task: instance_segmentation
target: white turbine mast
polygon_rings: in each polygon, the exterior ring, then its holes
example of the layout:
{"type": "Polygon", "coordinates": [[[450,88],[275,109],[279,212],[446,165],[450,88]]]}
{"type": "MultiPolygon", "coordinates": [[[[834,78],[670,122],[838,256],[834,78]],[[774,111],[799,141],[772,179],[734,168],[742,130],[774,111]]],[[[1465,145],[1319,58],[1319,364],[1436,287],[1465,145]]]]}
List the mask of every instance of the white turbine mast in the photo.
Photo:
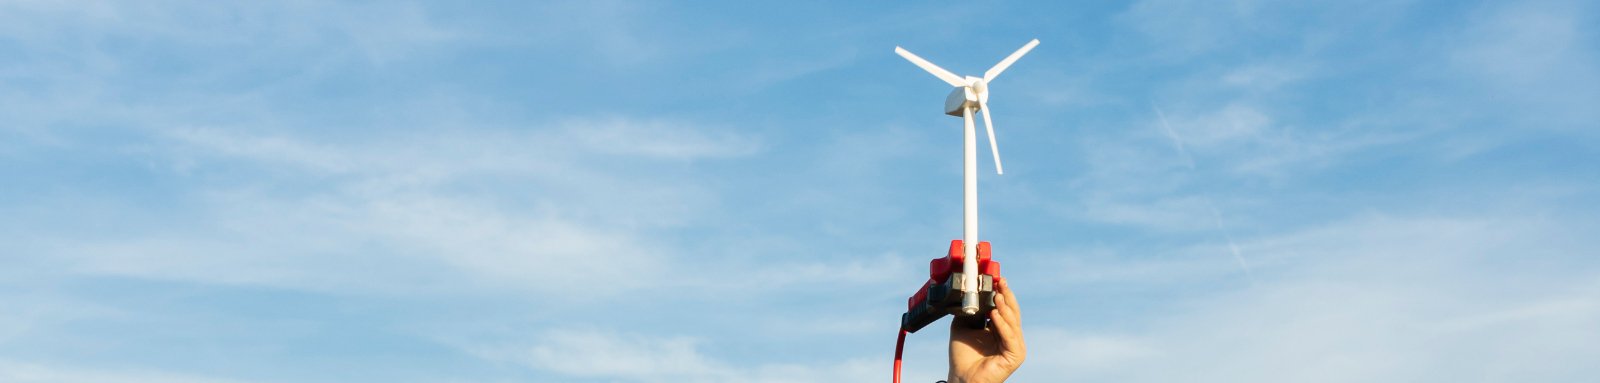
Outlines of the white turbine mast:
{"type": "Polygon", "coordinates": [[[961,284],[963,292],[962,311],[967,315],[976,314],[979,309],[978,294],[977,249],[979,242],[978,238],[977,193],[976,138],[973,114],[975,110],[982,112],[997,173],[1003,174],[988,105],[988,83],[1037,45],[1040,40],[1034,39],[986,71],[982,78],[970,76],[958,76],[898,46],[894,50],[899,55],[956,88],[948,96],[945,103],[945,113],[952,116],[961,116],[964,121],[964,187],[963,280],[961,284]]]}

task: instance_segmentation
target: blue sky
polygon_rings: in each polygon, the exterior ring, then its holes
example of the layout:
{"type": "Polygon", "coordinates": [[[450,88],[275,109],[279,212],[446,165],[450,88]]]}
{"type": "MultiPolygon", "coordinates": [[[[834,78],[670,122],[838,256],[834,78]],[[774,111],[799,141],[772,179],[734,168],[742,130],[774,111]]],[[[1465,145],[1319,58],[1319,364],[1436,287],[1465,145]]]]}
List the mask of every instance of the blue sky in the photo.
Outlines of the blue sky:
{"type": "MultiPolygon", "coordinates": [[[[1007,173],[996,177],[980,153],[983,230],[1019,293],[1031,355],[1015,381],[1581,381],[1600,370],[1600,101],[1600,9],[1581,1],[1146,2],[944,3],[911,6],[840,3],[664,2],[84,2],[0,1],[0,252],[0,382],[793,382],[886,380],[899,311],[932,258],[960,233],[960,124],[939,112],[947,86],[892,53],[897,44],[960,74],[977,74],[1033,37],[1043,43],[992,84],[996,130],[1007,173]]],[[[907,381],[931,381],[943,375],[943,333],[927,330],[910,337],[907,381]]]]}

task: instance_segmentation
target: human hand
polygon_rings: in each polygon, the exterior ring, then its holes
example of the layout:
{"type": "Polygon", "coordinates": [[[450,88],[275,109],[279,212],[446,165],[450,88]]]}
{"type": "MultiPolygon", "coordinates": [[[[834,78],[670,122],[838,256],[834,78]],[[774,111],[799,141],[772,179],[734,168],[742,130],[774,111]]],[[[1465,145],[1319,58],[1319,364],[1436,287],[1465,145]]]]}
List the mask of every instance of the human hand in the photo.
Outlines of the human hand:
{"type": "Polygon", "coordinates": [[[1023,362],[1026,356],[1026,350],[1020,325],[1020,312],[1015,297],[1004,278],[996,277],[995,308],[989,312],[990,323],[987,328],[979,329],[969,328],[952,319],[950,347],[950,368],[948,382],[953,383],[999,383],[1005,381],[1023,362]]]}

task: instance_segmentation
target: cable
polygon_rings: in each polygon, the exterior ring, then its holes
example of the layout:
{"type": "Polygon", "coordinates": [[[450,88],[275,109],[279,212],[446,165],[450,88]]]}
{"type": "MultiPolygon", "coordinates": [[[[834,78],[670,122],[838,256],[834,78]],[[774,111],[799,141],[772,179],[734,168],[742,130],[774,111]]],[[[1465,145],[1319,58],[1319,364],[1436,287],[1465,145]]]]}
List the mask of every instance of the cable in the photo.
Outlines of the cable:
{"type": "Polygon", "coordinates": [[[893,383],[901,383],[902,357],[905,340],[908,332],[902,328],[899,333],[896,345],[893,372],[893,383]]]}

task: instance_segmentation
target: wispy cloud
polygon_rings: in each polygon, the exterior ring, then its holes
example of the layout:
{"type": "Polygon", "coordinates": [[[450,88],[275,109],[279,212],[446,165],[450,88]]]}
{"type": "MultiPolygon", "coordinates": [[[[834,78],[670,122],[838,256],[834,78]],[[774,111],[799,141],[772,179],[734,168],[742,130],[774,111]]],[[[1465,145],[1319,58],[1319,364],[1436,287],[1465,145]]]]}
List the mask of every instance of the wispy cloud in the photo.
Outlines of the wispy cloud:
{"type": "Polygon", "coordinates": [[[0,378],[8,382],[25,383],[242,383],[247,381],[240,380],[147,370],[133,369],[103,369],[72,365],[67,366],[30,363],[12,360],[0,359],[0,378]]]}
{"type": "Polygon", "coordinates": [[[604,154],[633,155],[663,159],[686,160],[700,158],[737,157],[751,155],[761,150],[760,143],[752,135],[724,132],[710,134],[711,129],[693,126],[691,122],[643,121],[612,118],[597,120],[581,120],[567,123],[564,134],[571,137],[550,137],[546,139],[562,142],[571,142],[579,144],[593,151],[604,154]]]}
{"type": "Polygon", "coordinates": [[[1593,48],[1597,43],[1593,28],[1594,4],[1578,1],[1544,1],[1504,4],[1487,8],[1476,14],[1452,37],[1459,41],[1447,55],[1447,65],[1466,80],[1467,88],[1494,94],[1482,99],[1489,108],[1475,113],[1491,112],[1490,117],[1507,119],[1530,127],[1559,129],[1563,131],[1580,131],[1592,126],[1600,113],[1588,106],[1600,103],[1600,69],[1600,56],[1593,48]],[[1514,111],[1499,105],[1514,105],[1514,111]]]}
{"type": "Polygon", "coordinates": [[[749,155],[759,148],[749,136],[715,135],[689,125],[612,118],[595,121],[575,120],[557,129],[530,131],[458,131],[442,137],[386,135],[377,140],[351,143],[318,142],[286,134],[254,135],[209,128],[166,129],[167,144],[146,149],[147,154],[171,163],[171,169],[198,181],[207,235],[150,232],[138,239],[72,238],[43,239],[57,248],[39,256],[73,260],[73,268],[87,272],[227,283],[263,283],[275,286],[321,289],[350,287],[410,289],[416,285],[404,280],[379,281],[341,270],[379,266],[423,278],[486,278],[490,285],[542,288],[599,280],[595,285],[622,289],[658,282],[645,278],[663,266],[669,254],[651,250],[646,231],[683,222],[684,209],[712,207],[706,188],[672,183],[672,177],[621,174],[603,170],[616,156],[684,160],[749,155]],[[485,177],[519,180],[535,187],[519,198],[499,193],[463,193],[450,188],[485,177]],[[247,169],[260,179],[233,186],[207,183],[220,169],[247,169]],[[270,185],[309,182],[319,185],[293,193],[273,192],[270,185]],[[533,198],[531,208],[509,208],[499,200],[533,198]],[[428,270],[439,262],[462,274],[455,277],[428,270]],[[608,203],[565,205],[557,202],[589,199],[608,203]],[[358,244],[367,241],[387,244],[377,248],[358,244]],[[564,273],[544,272],[559,264],[564,273]]]}
{"type": "Polygon", "coordinates": [[[1207,204],[1211,211],[1216,230],[1221,233],[1226,242],[1228,250],[1240,268],[1251,281],[1253,285],[1256,283],[1253,273],[1249,264],[1244,257],[1232,234],[1224,224],[1221,211],[1212,203],[1208,199],[1207,204]]]}
{"type": "Polygon", "coordinates": [[[867,360],[845,360],[828,363],[810,363],[800,364],[780,363],[753,365],[738,365],[711,356],[702,351],[705,342],[693,338],[652,336],[593,330],[565,328],[546,331],[533,345],[511,345],[469,346],[472,352],[485,358],[516,363],[535,369],[573,378],[602,379],[629,382],[781,382],[858,381],[881,375],[882,363],[872,363],[867,360]]]}
{"type": "MultiPolygon", "coordinates": [[[[1147,318],[1129,327],[1141,329],[1135,335],[1113,330],[1082,330],[1070,337],[1048,328],[1038,341],[1063,347],[1075,341],[1080,348],[1029,347],[1040,350],[1018,377],[1043,376],[1164,382],[1179,378],[1203,381],[1269,380],[1279,378],[1342,381],[1353,379],[1435,379],[1441,377],[1494,377],[1535,376],[1551,380],[1578,379],[1595,371],[1579,358],[1597,352],[1593,327],[1600,322],[1600,306],[1588,303],[1600,298],[1599,270],[1589,266],[1551,274],[1542,266],[1519,262],[1526,254],[1573,251],[1544,245],[1563,242],[1583,229],[1561,228],[1564,223],[1524,217],[1465,219],[1366,216],[1277,237],[1252,239],[1240,245],[1271,260],[1258,288],[1210,294],[1190,299],[1176,315],[1147,318]],[[1167,366],[1159,369],[1127,367],[1151,365],[1167,366]]],[[[1141,283],[1163,283],[1156,278],[1141,283]]]]}
{"type": "Polygon", "coordinates": [[[1164,112],[1157,106],[1152,106],[1158,117],[1159,126],[1167,137],[1172,143],[1178,154],[1182,157],[1189,168],[1194,169],[1195,163],[1185,146],[1183,140],[1171,127],[1167,120],[1164,112]]]}

